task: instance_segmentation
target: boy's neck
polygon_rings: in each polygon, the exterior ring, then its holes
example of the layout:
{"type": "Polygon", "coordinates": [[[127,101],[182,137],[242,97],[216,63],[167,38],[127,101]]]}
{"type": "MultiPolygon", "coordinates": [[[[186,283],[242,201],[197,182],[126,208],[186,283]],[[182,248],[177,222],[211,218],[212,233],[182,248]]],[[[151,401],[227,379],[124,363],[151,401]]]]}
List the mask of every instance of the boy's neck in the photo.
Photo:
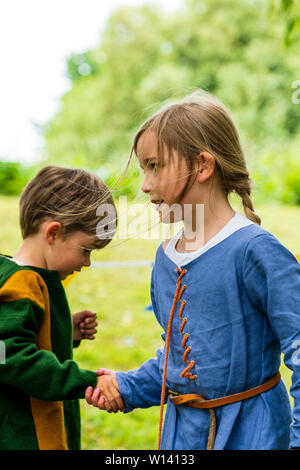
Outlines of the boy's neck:
{"type": "Polygon", "coordinates": [[[40,249],[39,243],[37,241],[35,237],[29,237],[24,239],[22,244],[18,250],[13,258],[15,261],[23,265],[27,265],[41,268],[48,269],[46,264],[45,259],[40,249]]]}

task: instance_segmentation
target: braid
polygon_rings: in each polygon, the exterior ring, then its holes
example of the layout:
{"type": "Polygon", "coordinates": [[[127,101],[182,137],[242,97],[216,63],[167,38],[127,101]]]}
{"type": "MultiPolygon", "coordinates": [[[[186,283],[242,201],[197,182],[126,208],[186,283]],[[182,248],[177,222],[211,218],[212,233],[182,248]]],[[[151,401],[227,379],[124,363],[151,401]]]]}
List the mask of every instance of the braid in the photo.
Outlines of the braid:
{"type": "Polygon", "coordinates": [[[248,219],[261,226],[261,219],[255,212],[251,195],[251,182],[248,171],[245,164],[244,160],[242,160],[242,165],[240,165],[240,168],[229,166],[229,165],[221,167],[219,163],[219,157],[217,156],[216,160],[217,166],[217,170],[219,173],[224,190],[227,196],[232,192],[234,192],[241,197],[244,211],[245,214],[248,219]]]}
{"type": "Polygon", "coordinates": [[[240,184],[236,186],[236,187],[232,189],[241,197],[243,206],[244,212],[247,218],[259,225],[261,225],[261,220],[259,216],[255,213],[253,204],[251,196],[251,190],[249,177],[248,179],[243,181],[244,184],[240,184]]]}

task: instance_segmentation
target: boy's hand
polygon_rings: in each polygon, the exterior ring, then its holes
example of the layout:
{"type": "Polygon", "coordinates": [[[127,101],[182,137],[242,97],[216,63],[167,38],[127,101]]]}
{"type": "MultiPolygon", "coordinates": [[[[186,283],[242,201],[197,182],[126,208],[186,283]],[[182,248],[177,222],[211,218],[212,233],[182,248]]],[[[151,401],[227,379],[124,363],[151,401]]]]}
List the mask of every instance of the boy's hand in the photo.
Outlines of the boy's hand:
{"type": "Polygon", "coordinates": [[[94,336],[97,332],[97,328],[96,328],[98,324],[96,320],[96,313],[88,310],[84,310],[73,314],[72,316],[73,324],[73,340],[78,341],[85,339],[93,340],[96,337],[94,336]]]}
{"type": "Polygon", "coordinates": [[[95,389],[88,387],[85,394],[85,398],[88,404],[90,404],[103,410],[104,409],[109,412],[113,412],[124,411],[125,407],[122,399],[120,395],[120,390],[115,375],[113,371],[106,369],[101,369],[97,372],[104,375],[98,376],[97,385],[95,389]]]}

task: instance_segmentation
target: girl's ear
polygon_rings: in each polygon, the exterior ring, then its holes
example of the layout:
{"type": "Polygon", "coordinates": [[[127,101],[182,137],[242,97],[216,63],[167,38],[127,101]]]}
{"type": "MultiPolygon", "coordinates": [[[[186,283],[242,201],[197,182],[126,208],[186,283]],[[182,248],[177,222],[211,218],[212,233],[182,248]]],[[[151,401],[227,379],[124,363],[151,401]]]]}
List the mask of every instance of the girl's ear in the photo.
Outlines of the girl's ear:
{"type": "Polygon", "coordinates": [[[61,233],[62,225],[60,222],[54,221],[49,221],[45,224],[44,231],[44,235],[46,240],[48,244],[53,244],[56,239],[58,238],[61,233]]]}
{"type": "Polygon", "coordinates": [[[213,156],[210,153],[206,152],[202,152],[196,157],[198,164],[198,171],[197,178],[198,182],[203,183],[207,181],[213,174],[215,169],[215,160],[213,156]]]}

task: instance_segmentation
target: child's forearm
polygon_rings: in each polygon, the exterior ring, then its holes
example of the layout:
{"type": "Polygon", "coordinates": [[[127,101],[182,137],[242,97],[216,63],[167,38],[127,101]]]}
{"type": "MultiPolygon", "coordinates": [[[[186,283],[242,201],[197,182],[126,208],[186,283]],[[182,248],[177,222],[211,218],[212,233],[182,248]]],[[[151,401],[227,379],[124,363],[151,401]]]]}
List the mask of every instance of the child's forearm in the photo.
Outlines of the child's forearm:
{"type": "Polygon", "coordinates": [[[38,350],[36,345],[30,343],[19,348],[16,347],[12,348],[9,340],[7,343],[7,355],[5,364],[0,364],[0,382],[20,389],[28,395],[41,400],[48,401],[56,401],[72,399],[84,398],[86,388],[90,385],[95,386],[97,382],[97,373],[87,370],[80,369],[75,361],[70,360],[60,363],[52,352],[44,350],[38,350]]]}
{"type": "Polygon", "coordinates": [[[162,350],[161,349],[157,351],[157,358],[152,358],[144,363],[139,369],[128,371],[130,372],[116,372],[116,377],[120,390],[121,395],[125,406],[125,412],[129,412],[136,408],[147,408],[153,406],[160,405],[162,377],[159,368],[160,358],[162,354],[162,350]]]}

